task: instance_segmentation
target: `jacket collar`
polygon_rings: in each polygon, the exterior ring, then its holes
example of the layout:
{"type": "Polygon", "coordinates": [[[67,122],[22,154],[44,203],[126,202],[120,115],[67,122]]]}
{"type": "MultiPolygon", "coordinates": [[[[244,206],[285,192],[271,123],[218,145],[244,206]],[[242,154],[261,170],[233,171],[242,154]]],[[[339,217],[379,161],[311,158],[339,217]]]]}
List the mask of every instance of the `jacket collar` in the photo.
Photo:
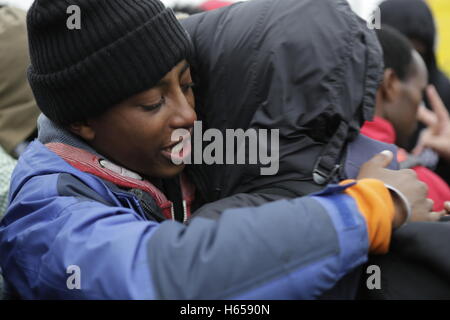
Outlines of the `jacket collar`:
{"type": "Polygon", "coordinates": [[[80,138],[76,136],[63,127],[55,123],[44,115],[42,113],[38,119],[38,139],[42,144],[55,143],[61,143],[87,151],[99,157],[99,158],[106,159],[105,157],[101,155],[93,149],[90,145],[80,138]]]}
{"type": "Polygon", "coordinates": [[[364,125],[361,130],[361,134],[373,139],[379,141],[391,144],[395,144],[396,138],[396,134],[394,128],[390,122],[380,117],[376,116],[373,121],[366,121],[364,125]]]}

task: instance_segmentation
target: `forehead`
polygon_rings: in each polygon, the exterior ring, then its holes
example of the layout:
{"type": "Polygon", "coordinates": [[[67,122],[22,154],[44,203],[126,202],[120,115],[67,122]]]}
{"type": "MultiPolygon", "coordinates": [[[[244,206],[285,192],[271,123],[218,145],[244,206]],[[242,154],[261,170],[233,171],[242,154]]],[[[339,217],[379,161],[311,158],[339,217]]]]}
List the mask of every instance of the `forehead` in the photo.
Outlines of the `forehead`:
{"type": "Polygon", "coordinates": [[[411,79],[419,84],[424,87],[427,85],[428,81],[428,71],[426,66],[422,58],[419,53],[415,50],[413,50],[413,58],[411,66],[412,70],[412,75],[411,79]]]}

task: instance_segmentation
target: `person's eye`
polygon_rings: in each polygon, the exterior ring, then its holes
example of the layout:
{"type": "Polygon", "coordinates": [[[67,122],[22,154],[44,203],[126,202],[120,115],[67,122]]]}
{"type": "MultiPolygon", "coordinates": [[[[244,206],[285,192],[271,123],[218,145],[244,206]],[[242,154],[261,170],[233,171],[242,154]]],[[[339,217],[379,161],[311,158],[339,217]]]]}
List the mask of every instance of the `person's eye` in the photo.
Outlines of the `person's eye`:
{"type": "Polygon", "coordinates": [[[195,87],[195,83],[193,82],[190,83],[182,85],[181,86],[183,92],[185,93],[189,91],[191,89],[195,87]]]}
{"type": "Polygon", "coordinates": [[[163,97],[161,97],[161,99],[157,104],[149,105],[140,105],[141,108],[145,111],[154,111],[158,109],[163,106],[165,102],[165,98],[163,97]]]}

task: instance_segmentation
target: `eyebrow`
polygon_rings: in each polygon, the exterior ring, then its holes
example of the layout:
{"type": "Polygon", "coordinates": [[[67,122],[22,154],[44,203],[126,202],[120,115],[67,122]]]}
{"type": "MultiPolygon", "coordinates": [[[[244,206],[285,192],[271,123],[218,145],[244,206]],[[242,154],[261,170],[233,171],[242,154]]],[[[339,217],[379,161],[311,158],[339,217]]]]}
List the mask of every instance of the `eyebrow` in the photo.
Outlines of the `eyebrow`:
{"type": "MultiPolygon", "coordinates": [[[[179,77],[180,77],[188,70],[190,66],[189,63],[186,63],[180,71],[179,73],[179,77]]],[[[162,80],[161,80],[154,86],[157,87],[161,87],[166,85],[167,83],[166,81],[162,80]]]]}

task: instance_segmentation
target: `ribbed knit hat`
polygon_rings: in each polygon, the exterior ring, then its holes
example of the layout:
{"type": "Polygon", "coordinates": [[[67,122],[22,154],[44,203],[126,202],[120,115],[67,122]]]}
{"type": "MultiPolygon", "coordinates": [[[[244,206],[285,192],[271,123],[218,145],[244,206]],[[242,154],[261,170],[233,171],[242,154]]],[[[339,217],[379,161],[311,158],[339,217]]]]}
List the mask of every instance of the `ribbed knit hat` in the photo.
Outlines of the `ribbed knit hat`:
{"type": "Polygon", "coordinates": [[[174,66],[191,55],[191,44],[188,35],[176,19],[171,9],[167,9],[159,0],[35,0],[28,13],[27,20],[31,65],[28,71],[28,78],[39,107],[48,118],[62,125],[66,125],[98,116],[114,105],[157,84],[174,66]],[[67,8],[74,4],[80,8],[81,29],[70,30],[66,25],[70,15],[67,8]]]}

